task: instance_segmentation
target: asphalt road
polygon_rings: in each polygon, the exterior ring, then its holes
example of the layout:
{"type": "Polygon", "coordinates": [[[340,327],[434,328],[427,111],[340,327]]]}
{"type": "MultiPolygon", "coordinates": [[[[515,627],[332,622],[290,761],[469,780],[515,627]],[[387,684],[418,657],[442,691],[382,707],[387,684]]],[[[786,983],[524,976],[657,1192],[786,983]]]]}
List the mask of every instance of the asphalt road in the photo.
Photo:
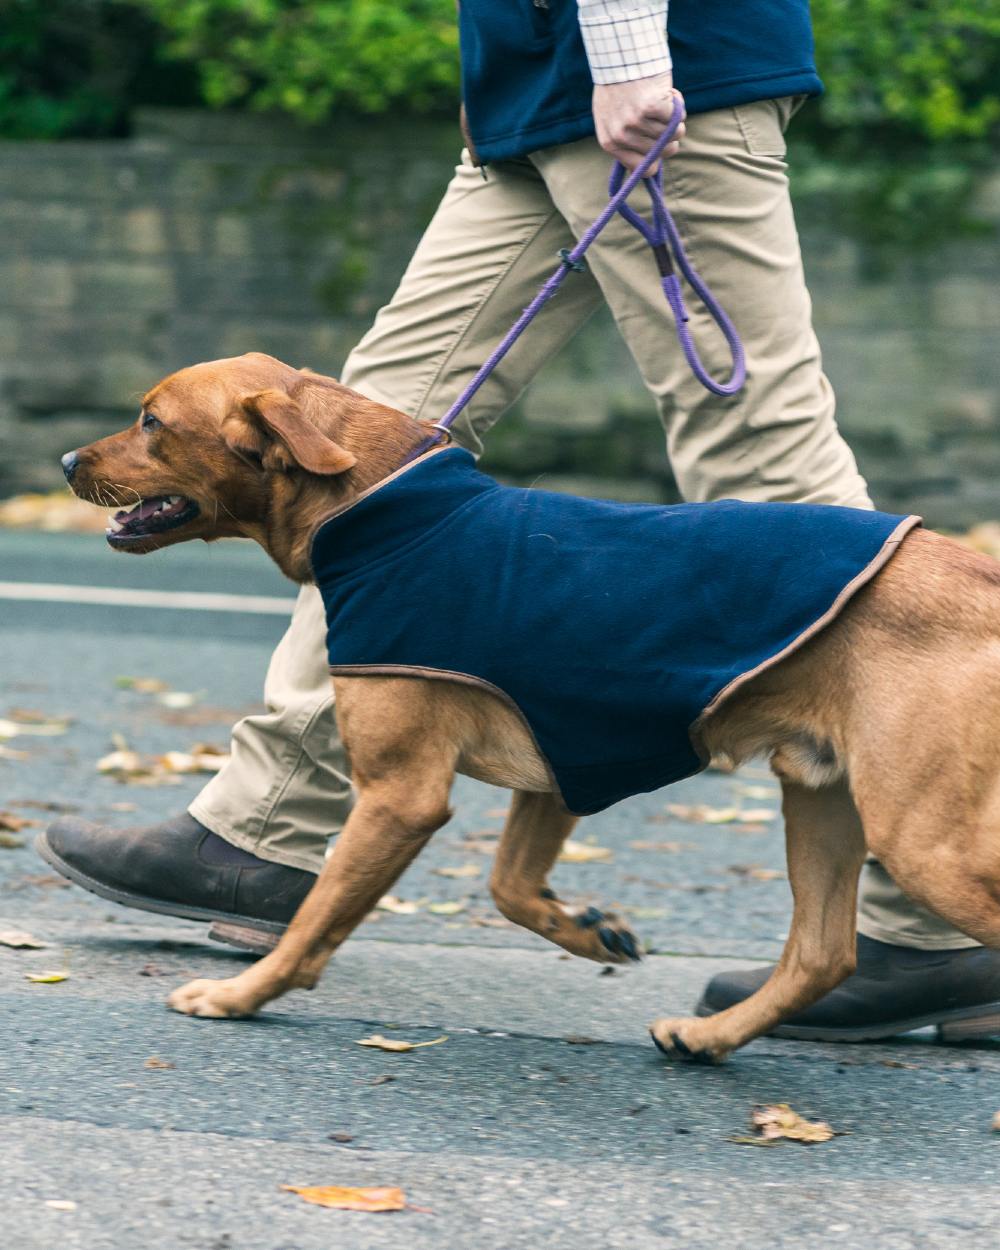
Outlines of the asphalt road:
{"type": "MultiPolygon", "coordinates": [[[[711,773],[588,820],[577,837],[611,851],[611,860],[558,866],[560,893],[624,909],[652,953],[641,967],[608,975],[499,920],[486,893],[489,836],[502,824],[503,792],[460,781],[454,817],[395,890],[421,906],[414,916],[379,912],[343,950],[316,992],[292,994],[254,1022],[191,1021],[163,1009],[167,991],[192,975],[232,975],[245,957],[206,941],[204,927],[117,908],[56,880],[27,844],[0,850],[0,928],[24,928],[49,944],[45,951],[0,950],[0,1241],[7,1250],[176,1250],[311,1250],[322,1247],[573,1247],[862,1246],[876,1249],[997,1244],[999,1138],[989,1126],[1000,1099],[1000,1047],[941,1048],[929,1034],[856,1048],[760,1040],[718,1069],[666,1066],[648,1043],[644,1027],[655,1015],[688,1011],[712,972],[777,954],[790,917],[779,821],[760,817],[715,825],[677,818],[666,803],[774,810],[770,779],[751,770],[732,778],[711,773]],[[846,1134],[818,1146],[740,1147],[752,1105],[774,1100],[826,1121],[846,1134]],[[279,1188],[283,1184],[401,1185],[417,1209],[378,1215],[320,1209],[279,1188]],[[355,1045],[370,1033],[441,1044],[391,1055],[355,1045]],[[25,973],[68,967],[68,981],[30,984],[25,973]],[[468,865],[476,876],[443,878],[434,869],[468,865]],[[427,903],[448,901],[462,910],[435,915],[427,903]]],[[[144,560],[112,555],[96,537],[0,533],[0,582],[63,587],[63,599],[43,603],[0,597],[0,719],[19,709],[72,719],[65,735],[2,740],[26,759],[0,759],[0,809],[44,822],[48,803],[117,823],[149,822],[183,807],[203,778],[160,789],[117,784],[95,770],[117,734],[141,751],[185,750],[198,740],[225,746],[230,720],[257,707],[266,660],[285,623],[280,615],[73,603],[73,587],[154,590],[289,598],[294,591],[253,548],[234,544],[182,547],[144,560]],[[189,709],[173,709],[117,683],[122,676],[156,678],[199,697],[189,709]]]]}

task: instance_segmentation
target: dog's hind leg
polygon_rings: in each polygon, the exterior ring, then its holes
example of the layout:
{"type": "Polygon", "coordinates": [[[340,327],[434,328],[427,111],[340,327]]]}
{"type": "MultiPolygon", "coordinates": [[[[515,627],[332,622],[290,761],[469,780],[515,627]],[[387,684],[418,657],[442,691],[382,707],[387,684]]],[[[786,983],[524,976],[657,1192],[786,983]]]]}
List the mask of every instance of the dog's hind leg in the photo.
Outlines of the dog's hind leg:
{"type": "Polygon", "coordinates": [[[854,970],[855,958],[857,882],[865,854],[864,834],[856,808],[844,781],[815,790],[783,779],[783,797],[789,877],[794,899],[794,912],[789,937],[775,971],[761,989],[740,1004],[707,1018],[659,1019],[650,1030],[659,1049],[673,1057],[712,1063],[723,1058],[728,1052],[769,1031],[785,1017],[815,1002],[854,970]]]}
{"type": "Polygon", "coordinates": [[[641,958],[637,940],[620,918],[593,907],[574,907],[560,901],[546,883],[548,875],[577,819],[566,810],[558,796],[550,793],[515,791],[507,821],[499,844],[490,883],[491,892],[500,911],[511,920],[575,954],[603,963],[622,963],[641,958]]]}
{"type": "Polygon", "coordinates": [[[904,892],[983,945],[1000,950],[1000,821],[994,802],[990,812],[970,812],[966,798],[956,793],[952,805],[938,803],[929,811],[916,806],[908,813],[905,838],[879,839],[871,849],[904,892]]]}

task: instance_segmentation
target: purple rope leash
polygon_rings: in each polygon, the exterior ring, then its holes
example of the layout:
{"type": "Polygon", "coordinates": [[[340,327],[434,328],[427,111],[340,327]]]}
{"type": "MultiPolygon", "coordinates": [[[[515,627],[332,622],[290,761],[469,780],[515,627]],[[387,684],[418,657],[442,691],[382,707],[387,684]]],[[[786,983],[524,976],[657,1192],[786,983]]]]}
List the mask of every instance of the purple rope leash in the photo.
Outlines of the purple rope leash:
{"type": "MultiPolygon", "coordinates": [[[[661,168],[654,177],[646,174],[672,139],[684,116],[677,106],[665,131],[637,168],[626,178],[623,165],[615,163],[609,181],[609,203],[572,249],[560,252],[561,263],[438,423],[433,423],[434,430],[446,432],[548,300],[555,294],[569,272],[584,270],[583,257],[591,245],[615,215],[620,213],[649,243],[659,268],[664,294],[674,317],[678,340],[694,375],[705,388],[719,396],[733,396],[743,387],[746,377],[745,352],[734,325],[689,261],[663,195],[661,168]],[[717,325],[731,350],[732,370],[726,382],[716,382],[705,369],[688,327],[689,319],[674,261],[717,325]],[[648,222],[625,202],[640,181],[644,182],[651,199],[652,223],[648,222]]],[[[438,443],[439,434],[429,435],[408,457],[407,463],[438,443]]]]}

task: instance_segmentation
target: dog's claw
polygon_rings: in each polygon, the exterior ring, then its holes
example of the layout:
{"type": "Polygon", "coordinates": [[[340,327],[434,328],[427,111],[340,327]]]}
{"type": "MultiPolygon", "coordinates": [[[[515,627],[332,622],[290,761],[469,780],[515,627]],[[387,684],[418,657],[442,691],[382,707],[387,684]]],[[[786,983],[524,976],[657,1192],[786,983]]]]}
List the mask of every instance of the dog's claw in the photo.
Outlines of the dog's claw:
{"type": "Polygon", "coordinates": [[[637,962],[641,960],[641,954],[637,946],[635,936],[627,930],[617,930],[604,926],[597,929],[598,937],[602,945],[611,955],[637,962]]]}
{"type": "Polygon", "coordinates": [[[672,1061],[679,1059],[684,1062],[705,1065],[716,1065],[720,1059],[709,1050],[694,1050],[690,1048],[677,1031],[670,1029],[667,1033],[669,1044],[665,1044],[651,1027],[649,1031],[654,1044],[661,1053],[672,1061]]]}
{"type": "Polygon", "coordinates": [[[575,907],[556,901],[556,910],[543,919],[544,925],[535,929],[572,952],[603,963],[639,962],[642,958],[642,952],[635,934],[625,927],[621,918],[614,913],[606,913],[594,905],[575,907]],[[558,930],[569,921],[576,933],[559,935],[558,930]]]}

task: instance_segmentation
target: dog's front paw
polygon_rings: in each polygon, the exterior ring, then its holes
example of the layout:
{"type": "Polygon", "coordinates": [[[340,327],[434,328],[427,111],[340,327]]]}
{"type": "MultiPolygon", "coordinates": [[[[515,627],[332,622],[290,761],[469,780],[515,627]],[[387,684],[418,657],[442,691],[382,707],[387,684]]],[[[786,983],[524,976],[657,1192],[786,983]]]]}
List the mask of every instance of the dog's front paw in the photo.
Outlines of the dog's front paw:
{"type": "Polygon", "coordinates": [[[168,1007],[177,1012],[193,1016],[211,1018],[238,1018],[253,1014],[255,1007],[240,990],[235,979],[225,980],[200,979],[192,981],[174,991],[167,1000],[168,1007]]]}
{"type": "Polygon", "coordinates": [[[707,1021],[694,1018],[663,1018],[654,1022],[650,1029],[650,1034],[655,1045],[667,1058],[691,1063],[712,1064],[721,1062],[730,1050],[713,1039],[705,1026],[707,1021]]]}

